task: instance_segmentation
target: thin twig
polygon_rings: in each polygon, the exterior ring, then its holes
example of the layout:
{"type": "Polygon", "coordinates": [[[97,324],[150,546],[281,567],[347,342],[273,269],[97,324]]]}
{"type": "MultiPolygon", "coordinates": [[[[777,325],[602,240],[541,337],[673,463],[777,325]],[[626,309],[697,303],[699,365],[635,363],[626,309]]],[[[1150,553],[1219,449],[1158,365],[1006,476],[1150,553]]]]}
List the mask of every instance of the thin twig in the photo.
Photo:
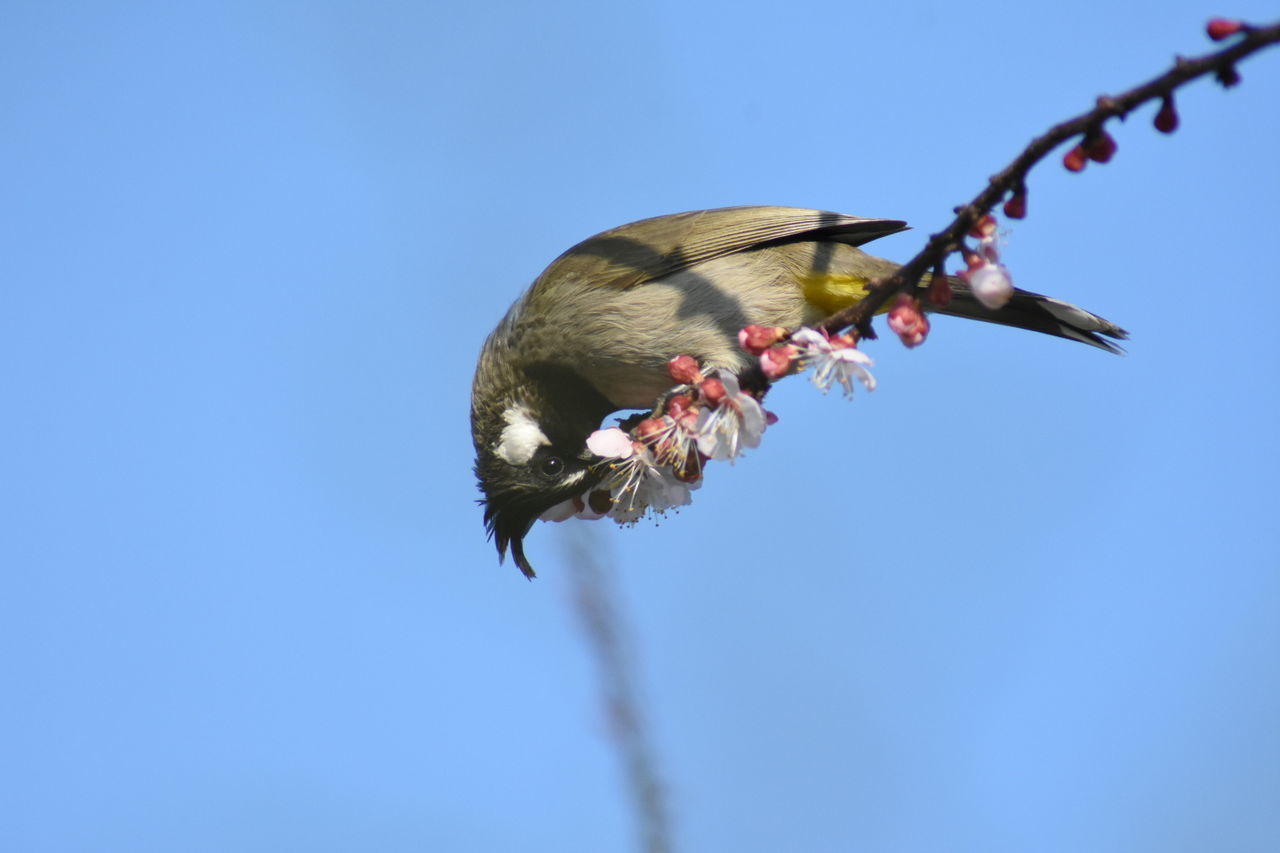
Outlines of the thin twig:
{"type": "Polygon", "coordinates": [[[967,204],[956,209],[956,216],[946,228],[931,236],[924,249],[890,276],[875,281],[866,296],[857,303],[830,316],[820,323],[820,327],[833,334],[853,326],[862,337],[875,338],[869,320],[895,292],[906,292],[915,286],[926,271],[942,264],[951,253],[960,250],[965,235],[1007,195],[1025,186],[1026,177],[1031,168],[1061,144],[1078,136],[1089,136],[1100,131],[1105,120],[1124,116],[1148,101],[1170,98],[1175,90],[1195,79],[1213,73],[1227,86],[1234,78],[1234,67],[1239,60],[1265,47],[1280,41],[1280,22],[1266,27],[1244,27],[1239,40],[1223,50],[1192,59],[1177,57],[1172,69],[1158,77],[1120,95],[1098,97],[1095,108],[1054,126],[1032,142],[1009,166],[991,178],[986,188],[967,204]]]}

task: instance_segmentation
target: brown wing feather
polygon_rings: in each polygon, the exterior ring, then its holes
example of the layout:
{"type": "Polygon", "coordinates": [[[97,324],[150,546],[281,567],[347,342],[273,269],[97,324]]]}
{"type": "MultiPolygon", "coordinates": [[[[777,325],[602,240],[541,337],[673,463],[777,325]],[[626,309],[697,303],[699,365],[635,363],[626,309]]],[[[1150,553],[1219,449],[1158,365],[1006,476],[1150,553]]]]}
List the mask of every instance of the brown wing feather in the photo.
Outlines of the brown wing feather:
{"type": "Polygon", "coordinates": [[[798,208],[763,206],[745,206],[686,212],[649,219],[624,225],[591,237],[566,251],[544,271],[539,281],[573,276],[599,286],[629,288],[688,268],[698,263],[772,243],[800,240],[829,240],[857,246],[908,227],[900,220],[862,218],[829,212],[798,208]]]}

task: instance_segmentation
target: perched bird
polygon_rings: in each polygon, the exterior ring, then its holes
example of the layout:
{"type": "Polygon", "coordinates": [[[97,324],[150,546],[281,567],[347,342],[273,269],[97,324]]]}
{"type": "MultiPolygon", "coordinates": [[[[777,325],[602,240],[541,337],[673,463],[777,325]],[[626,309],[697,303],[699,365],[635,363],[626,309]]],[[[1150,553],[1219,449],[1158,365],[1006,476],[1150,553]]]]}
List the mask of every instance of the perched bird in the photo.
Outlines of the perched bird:
{"type": "MultiPolygon", "coordinates": [[[[752,206],[686,212],[644,220],[615,228],[581,242],[557,258],[518,299],[485,342],[477,364],[472,393],[471,422],[476,455],[475,471],[484,495],[484,520],[502,559],[509,547],[520,570],[533,577],[521,543],[533,523],[545,510],[594,486],[602,476],[585,441],[607,415],[621,409],[648,409],[673,384],[666,365],[676,355],[689,354],[705,367],[741,371],[752,358],[738,346],[737,332],[749,324],[792,328],[815,322],[862,297],[871,279],[891,274],[899,265],[864,253],[857,246],[907,228],[905,222],[786,207],[752,206]]],[[[1018,290],[1002,309],[985,309],[961,280],[952,279],[953,299],[936,312],[1038,331],[1118,352],[1106,338],[1125,339],[1126,332],[1107,320],[1062,301],[1018,290]]]]}

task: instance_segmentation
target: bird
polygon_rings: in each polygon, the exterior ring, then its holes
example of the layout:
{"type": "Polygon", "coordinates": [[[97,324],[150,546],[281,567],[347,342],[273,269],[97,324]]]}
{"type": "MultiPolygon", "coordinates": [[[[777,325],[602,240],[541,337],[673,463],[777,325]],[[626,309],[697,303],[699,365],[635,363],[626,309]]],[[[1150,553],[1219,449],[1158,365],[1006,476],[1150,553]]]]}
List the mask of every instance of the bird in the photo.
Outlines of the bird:
{"type": "MultiPolygon", "coordinates": [[[[863,217],[796,207],[742,206],[685,212],[645,219],[608,230],[576,244],[553,261],[512,305],[482,346],[474,375],[470,415],[484,523],[502,561],[508,551],[527,578],[535,575],[522,544],[534,521],[551,507],[587,491],[603,478],[602,461],[587,448],[586,439],[614,411],[650,408],[673,384],[667,363],[677,355],[692,355],[704,369],[745,370],[754,359],[738,345],[738,331],[751,324],[792,329],[813,323],[863,297],[871,280],[892,274],[900,265],[863,252],[859,246],[909,227],[902,220],[863,217]]],[[[928,306],[935,312],[1050,334],[1116,353],[1128,333],[1110,321],[1066,302],[1018,289],[999,310],[983,307],[963,280],[951,277],[952,298],[946,306],[928,306]]]]}

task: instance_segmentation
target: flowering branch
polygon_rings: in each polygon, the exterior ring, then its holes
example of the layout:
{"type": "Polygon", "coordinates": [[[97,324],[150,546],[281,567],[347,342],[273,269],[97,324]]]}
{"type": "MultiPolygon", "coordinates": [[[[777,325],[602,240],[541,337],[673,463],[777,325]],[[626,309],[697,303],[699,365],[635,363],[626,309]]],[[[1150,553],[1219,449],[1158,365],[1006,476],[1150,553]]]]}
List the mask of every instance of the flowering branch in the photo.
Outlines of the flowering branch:
{"type": "Polygon", "coordinates": [[[1225,19],[1212,19],[1205,29],[1214,42],[1238,36],[1239,40],[1223,50],[1192,59],[1177,57],[1172,70],[1119,96],[1100,96],[1092,110],[1058,124],[1032,142],[1011,164],[990,179],[986,188],[967,204],[957,208],[955,218],[945,229],[931,236],[923,250],[891,275],[875,281],[869,292],[859,302],[824,319],[819,327],[832,334],[853,327],[861,338],[875,338],[869,319],[897,292],[910,293],[928,270],[935,270],[940,280],[943,263],[954,251],[971,255],[962,242],[969,233],[981,234],[981,223],[1001,200],[1008,196],[1002,211],[1012,219],[1026,216],[1026,177],[1031,168],[1061,144],[1079,136],[1081,141],[1064,157],[1064,166],[1072,172],[1082,171],[1089,160],[1105,164],[1116,151],[1116,143],[1102,125],[1112,118],[1122,119],[1139,106],[1159,98],[1163,103],[1153,123],[1158,131],[1170,134],[1179,125],[1172,92],[1193,80],[1211,74],[1226,88],[1241,82],[1235,67],[1242,58],[1280,41],[1280,22],[1263,28],[1225,19]]]}

